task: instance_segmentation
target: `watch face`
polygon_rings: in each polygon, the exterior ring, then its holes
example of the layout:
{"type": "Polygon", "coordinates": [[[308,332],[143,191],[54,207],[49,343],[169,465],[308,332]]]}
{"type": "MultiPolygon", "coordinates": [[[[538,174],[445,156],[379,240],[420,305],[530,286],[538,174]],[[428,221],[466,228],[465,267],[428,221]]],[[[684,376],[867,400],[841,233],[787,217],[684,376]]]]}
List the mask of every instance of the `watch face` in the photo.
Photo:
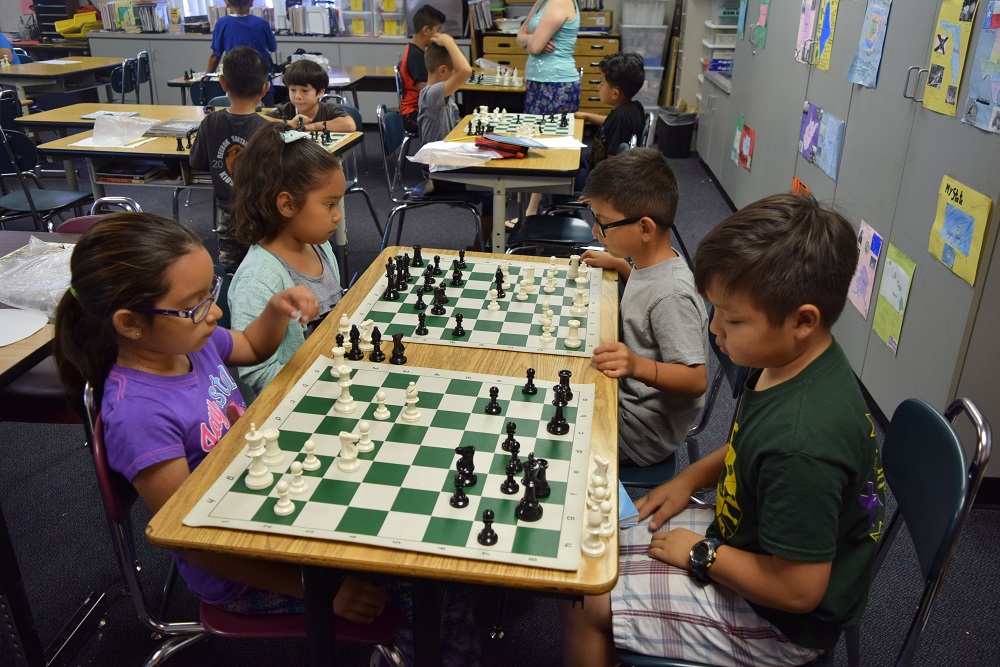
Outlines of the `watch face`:
{"type": "Polygon", "coordinates": [[[703,564],[708,560],[709,546],[706,541],[702,540],[695,544],[690,553],[691,561],[703,564]]]}

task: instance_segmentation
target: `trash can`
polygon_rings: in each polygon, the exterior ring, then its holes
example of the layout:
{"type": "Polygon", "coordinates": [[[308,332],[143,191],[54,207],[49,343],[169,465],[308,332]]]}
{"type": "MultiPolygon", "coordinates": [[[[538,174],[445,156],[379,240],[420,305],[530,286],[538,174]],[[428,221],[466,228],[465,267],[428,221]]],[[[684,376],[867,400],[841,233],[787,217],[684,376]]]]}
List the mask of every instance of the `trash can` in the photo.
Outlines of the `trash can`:
{"type": "Polygon", "coordinates": [[[687,113],[679,112],[673,107],[664,107],[658,115],[657,128],[658,146],[662,153],[668,158],[684,158],[689,156],[693,137],[694,128],[698,113],[687,113]]]}

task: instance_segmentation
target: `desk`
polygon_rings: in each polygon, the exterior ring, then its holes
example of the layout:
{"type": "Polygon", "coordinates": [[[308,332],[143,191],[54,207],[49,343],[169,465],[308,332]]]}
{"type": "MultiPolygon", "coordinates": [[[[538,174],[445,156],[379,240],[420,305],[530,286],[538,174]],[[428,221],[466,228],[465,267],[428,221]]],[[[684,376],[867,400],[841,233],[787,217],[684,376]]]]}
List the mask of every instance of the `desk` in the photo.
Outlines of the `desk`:
{"type": "MultiPolygon", "coordinates": [[[[496,159],[476,167],[434,172],[433,179],[489,188],[493,189],[494,205],[492,249],[494,253],[503,253],[505,246],[504,214],[508,190],[527,192],[572,192],[580,159],[580,149],[532,149],[524,159],[496,159]]],[[[469,142],[475,139],[466,134],[466,129],[471,120],[471,116],[465,116],[446,137],[445,141],[469,142]]],[[[584,122],[579,119],[574,119],[573,138],[582,141],[584,122]]],[[[608,341],[614,338],[601,338],[608,341]]]]}
{"type": "MultiPolygon", "coordinates": [[[[443,581],[520,589],[571,596],[599,594],[611,590],[617,579],[617,536],[611,537],[606,558],[583,558],[577,571],[559,571],[431,555],[364,545],[215,528],[185,526],[181,521],[243,448],[245,428],[233,428],[155,516],[146,529],[147,540],[160,547],[190,549],[294,563],[303,567],[310,627],[320,635],[310,634],[312,664],[335,664],[328,636],[331,603],[322,593],[330,595],[331,568],[415,578],[415,612],[417,664],[423,664],[435,652],[433,632],[438,616],[422,606],[434,595],[424,596],[422,589],[443,581]]],[[[413,343],[407,346],[408,365],[523,377],[526,367],[534,367],[541,378],[555,378],[560,369],[571,369],[575,383],[592,383],[596,389],[591,451],[611,460],[610,476],[617,479],[617,384],[592,367],[588,358],[473,349],[458,354],[446,347],[413,343]]],[[[317,356],[330,354],[341,314],[352,313],[380,278],[387,258],[412,249],[392,247],[385,249],[322,324],[247,411],[240,423],[263,423],[317,356]]],[[[617,279],[613,272],[604,272],[601,299],[601,340],[614,340],[618,320],[617,279]]],[[[423,250],[426,257],[445,251],[423,250]]],[[[485,257],[489,255],[469,252],[466,257],[485,257]]],[[[538,258],[520,258],[532,262],[538,258]]]]}
{"type": "Polygon", "coordinates": [[[75,56],[64,59],[70,64],[53,64],[51,60],[15,65],[0,70],[0,84],[17,87],[19,96],[23,99],[37,94],[74,92],[104,86],[108,86],[110,95],[110,73],[116,67],[122,64],[122,59],[116,58],[81,56],[75,56]]]}
{"type": "MultiPolygon", "coordinates": [[[[470,113],[482,105],[487,105],[491,111],[494,108],[506,109],[512,113],[522,112],[524,107],[525,84],[522,76],[522,82],[520,86],[510,86],[490,85],[466,82],[460,87],[461,101],[461,108],[470,113]]],[[[491,76],[480,68],[473,68],[474,74],[477,78],[480,74],[491,76]]]]}

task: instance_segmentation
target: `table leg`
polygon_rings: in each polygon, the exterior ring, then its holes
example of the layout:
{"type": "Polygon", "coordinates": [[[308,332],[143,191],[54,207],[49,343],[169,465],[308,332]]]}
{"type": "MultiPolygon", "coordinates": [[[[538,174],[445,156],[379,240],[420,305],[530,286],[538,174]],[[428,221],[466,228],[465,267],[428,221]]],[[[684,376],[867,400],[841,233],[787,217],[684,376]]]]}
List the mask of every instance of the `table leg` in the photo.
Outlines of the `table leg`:
{"type": "Polygon", "coordinates": [[[334,235],[334,244],[338,253],[338,260],[341,264],[340,268],[341,272],[341,286],[344,288],[348,287],[350,278],[348,274],[347,257],[346,252],[347,238],[345,204],[345,198],[342,196],[338,203],[338,208],[341,215],[341,220],[334,235]]]}
{"type": "MultiPolygon", "coordinates": [[[[70,190],[78,190],[78,179],[73,159],[68,159],[63,161],[64,168],[66,176],[67,184],[70,190]]],[[[68,135],[66,128],[56,128],[57,137],[64,138],[68,135]]]]}
{"type": "Polygon", "coordinates": [[[441,584],[435,580],[415,579],[413,585],[414,660],[416,667],[436,667],[440,665],[441,603],[441,584]]]}
{"type": "Polygon", "coordinates": [[[95,200],[105,196],[105,189],[103,184],[98,181],[92,158],[87,158],[87,166],[90,177],[93,196],[95,200]]]}
{"type": "Polygon", "coordinates": [[[336,589],[335,580],[338,576],[336,572],[327,568],[303,565],[302,572],[310,662],[311,667],[326,667],[337,664],[335,658],[335,641],[332,604],[336,589]]]}
{"type": "Polygon", "coordinates": [[[504,224],[506,216],[506,185],[502,177],[497,177],[493,189],[493,228],[492,251],[495,254],[503,254],[505,251],[505,237],[506,229],[504,224]]]}
{"type": "Polygon", "coordinates": [[[182,86],[180,89],[181,94],[182,98],[182,106],[186,106],[187,104],[187,87],[182,86]]]}

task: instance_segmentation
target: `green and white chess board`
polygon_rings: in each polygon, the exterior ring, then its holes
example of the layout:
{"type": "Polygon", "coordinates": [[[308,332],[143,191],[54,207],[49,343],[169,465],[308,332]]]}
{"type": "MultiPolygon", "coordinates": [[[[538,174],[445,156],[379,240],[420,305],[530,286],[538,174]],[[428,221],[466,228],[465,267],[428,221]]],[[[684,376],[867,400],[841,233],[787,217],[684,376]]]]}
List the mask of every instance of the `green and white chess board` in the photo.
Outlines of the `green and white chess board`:
{"type": "Polygon", "coordinates": [[[594,385],[572,385],[573,397],[563,411],[571,429],[566,436],[549,435],[545,425],[557,409],[551,404],[554,382],[536,377],[537,395],[522,394],[525,379],[349,361],[356,412],[344,416],[333,409],[341,390],[331,360],[322,356],[313,364],[258,430],[277,429],[284,460],[272,469],[273,483],[256,492],[244,484],[249,461],[246,447],[185,517],[184,525],[220,527],[363,544],[456,557],[570,571],[578,569],[585,511],[594,401],[594,385]],[[516,422],[522,462],[530,452],[548,461],[547,476],[552,495],[540,500],[544,513],[538,522],[519,522],[514,512],[524,492],[506,496],[500,489],[510,455],[502,450],[508,420],[516,422]],[[290,463],[304,460],[303,445],[311,439],[321,467],[302,473],[308,487],[303,494],[289,494],[295,506],[293,513],[281,517],[274,512],[279,480],[291,481],[290,463]],[[342,472],[337,465],[341,431],[357,432],[360,420],[369,421],[375,450],[357,455],[362,465],[353,472],[342,472]],[[476,485],[464,488],[471,503],[460,510],[450,505],[457,459],[456,446],[475,445],[476,485]],[[411,381],[418,388],[420,420],[411,423],[401,420],[405,391],[411,381]],[[498,542],[491,547],[477,542],[484,508],[494,510],[498,542]],[[382,422],[374,418],[377,391],[385,391],[390,417],[382,422]],[[484,412],[491,386],[499,388],[500,415],[489,415],[484,412]]]}
{"type": "MultiPolygon", "coordinates": [[[[508,112],[506,116],[495,121],[491,121],[494,126],[493,134],[516,136],[520,125],[526,123],[540,126],[540,132],[536,132],[534,136],[572,136],[574,125],[574,118],[572,114],[568,114],[568,125],[561,128],[561,114],[556,114],[555,120],[550,120],[551,115],[521,114],[508,112]]],[[[467,124],[461,128],[467,130],[467,124]]],[[[483,125],[488,124],[483,119],[483,125]]]]}
{"type": "Polygon", "coordinates": [[[334,146],[347,137],[349,133],[339,132],[330,132],[330,140],[325,142],[322,139],[323,135],[322,131],[319,131],[318,136],[313,142],[325,149],[329,149],[330,147],[334,146]]]}
{"type": "Polygon", "coordinates": [[[427,307],[423,312],[416,309],[417,287],[423,285],[422,272],[435,256],[424,254],[424,268],[411,268],[411,280],[396,302],[383,299],[388,280],[383,274],[350,319],[351,324],[360,326],[364,320],[372,319],[386,341],[394,333],[404,333],[404,341],[434,344],[589,357],[600,343],[600,312],[602,281],[602,269],[590,268],[584,282],[588,303],[585,316],[571,314],[576,284],[567,278],[568,264],[556,264],[555,293],[544,293],[549,262],[508,261],[510,289],[506,290],[506,297],[498,299],[499,311],[488,311],[491,289],[495,288],[494,277],[503,259],[466,257],[467,268],[463,271],[464,286],[450,287],[453,260],[458,259],[457,255],[440,254],[441,274],[434,279],[444,281],[449,302],[444,315],[432,315],[433,291],[422,295],[427,307]],[[516,285],[530,265],[535,267],[535,290],[524,302],[516,299],[516,285]],[[553,313],[553,342],[541,342],[542,330],[541,318],[546,300],[553,313]],[[579,320],[581,345],[573,349],[566,347],[570,320],[579,320]],[[422,336],[415,335],[420,311],[425,313],[428,333],[422,336]],[[456,313],[462,313],[465,335],[460,337],[453,334],[456,313]]]}

